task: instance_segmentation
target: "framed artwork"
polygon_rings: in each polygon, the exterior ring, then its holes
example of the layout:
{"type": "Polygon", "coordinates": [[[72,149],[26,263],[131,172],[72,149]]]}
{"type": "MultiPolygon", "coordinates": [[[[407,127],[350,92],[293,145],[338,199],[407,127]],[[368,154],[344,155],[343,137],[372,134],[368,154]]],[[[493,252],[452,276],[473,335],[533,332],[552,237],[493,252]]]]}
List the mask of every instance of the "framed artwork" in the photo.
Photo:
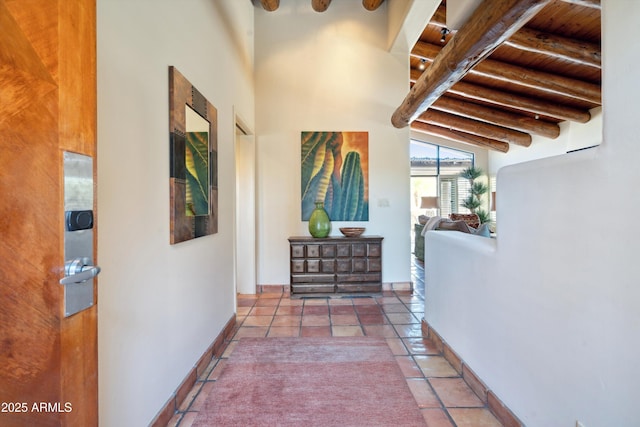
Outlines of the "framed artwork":
{"type": "Polygon", "coordinates": [[[175,67],[169,66],[170,151],[170,243],[173,244],[218,232],[217,132],[217,110],[175,67]]]}
{"type": "Polygon", "coordinates": [[[301,132],[301,209],[303,221],[308,221],[316,202],[324,202],[324,207],[332,221],[368,221],[369,206],[368,185],[368,132],[341,132],[301,132]]]}

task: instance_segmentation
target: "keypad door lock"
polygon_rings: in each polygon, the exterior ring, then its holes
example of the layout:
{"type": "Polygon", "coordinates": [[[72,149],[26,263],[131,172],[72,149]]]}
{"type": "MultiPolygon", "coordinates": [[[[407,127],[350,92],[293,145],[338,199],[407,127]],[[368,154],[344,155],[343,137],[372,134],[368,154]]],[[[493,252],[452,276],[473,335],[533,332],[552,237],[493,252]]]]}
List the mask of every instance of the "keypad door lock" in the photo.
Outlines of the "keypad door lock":
{"type": "Polygon", "coordinates": [[[64,312],[67,317],[86,309],[94,305],[94,278],[100,273],[100,267],[93,265],[93,232],[94,224],[93,201],[94,197],[93,172],[93,159],[89,156],[68,152],[63,152],[64,172],[64,254],[65,258],[64,275],[59,281],[64,287],[64,312]]]}

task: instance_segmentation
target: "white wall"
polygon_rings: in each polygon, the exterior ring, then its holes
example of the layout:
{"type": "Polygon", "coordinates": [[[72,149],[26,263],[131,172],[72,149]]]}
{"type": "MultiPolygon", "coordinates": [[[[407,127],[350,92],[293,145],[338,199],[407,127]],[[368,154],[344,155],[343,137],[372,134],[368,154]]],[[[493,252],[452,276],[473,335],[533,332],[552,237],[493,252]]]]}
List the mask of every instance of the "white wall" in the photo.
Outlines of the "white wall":
{"type": "MultiPolygon", "coordinates": [[[[276,12],[255,11],[256,57],[256,125],[258,199],[258,284],[289,284],[289,236],[308,235],[307,224],[301,220],[300,195],[300,131],[369,131],[369,200],[370,204],[369,221],[349,224],[367,226],[366,234],[383,236],[383,282],[410,282],[409,185],[409,129],[394,129],[390,122],[391,115],[408,93],[408,56],[406,51],[396,56],[387,52],[387,8],[385,3],[375,12],[366,11],[359,2],[333,2],[326,12],[316,14],[308,1],[283,1],[276,12]]],[[[338,228],[349,223],[333,223],[332,235],[339,235],[338,228]]]]}
{"type": "Polygon", "coordinates": [[[252,127],[254,120],[254,102],[252,74],[253,41],[252,37],[253,7],[250,2],[195,0],[178,2],[170,0],[97,0],[98,54],[98,259],[103,270],[99,278],[99,398],[100,426],[143,426],[150,422],[234,313],[233,255],[235,190],[234,149],[234,108],[252,127]],[[174,245],[169,245],[169,181],[168,68],[174,65],[218,110],[219,230],[217,234],[174,245]]]}
{"type": "Polygon", "coordinates": [[[574,426],[579,419],[587,427],[637,425],[637,401],[640,372],[637,362],[640,357],[640,289],[637,276],[637,256],[640,251],[640,230],[627,215],[640,211],[640,198],[634,188],[640,180],[640,136],[637,131],[639,87],[634,78],[640,62],[640,46],[618,41],[639,35],[640,4],[634,0],[603,2],[603,71],[604,141],[598,148],[505,167],[498,174],[499,235],[497,240],[444,232],[429,232],[426,239],[426,319],[485,382],[527,426],[574,426]],[[603,200],[608,201],[605,215],[600,215],[603,200]]]}
{"type": "MultiPolygon", "coordinates": [[[[425,27],[441,3],[440,0],[387,0],[388,13],[388,45],[390,51],[402,54],[409,52],[422,33],[425,27]]],[[[407,75],[409,72],[409,68],[407,68],[407,75]]]]}
{"type": "Polygon", "coordinates": [[[500,168],[510,165],[564,154],[570,151],[582,149],[600,144],[603,137],[602,126],[603,120],[601,106],[591,110],[591,119],[588,123],[560,122],[560,135],[555,139],[551,139],[533,135],[532,144],[528,147],[523,147],[511,144],[508,153],[502,153],[491,150],[489,154],[489,173],[494,177],[500,168]]]}

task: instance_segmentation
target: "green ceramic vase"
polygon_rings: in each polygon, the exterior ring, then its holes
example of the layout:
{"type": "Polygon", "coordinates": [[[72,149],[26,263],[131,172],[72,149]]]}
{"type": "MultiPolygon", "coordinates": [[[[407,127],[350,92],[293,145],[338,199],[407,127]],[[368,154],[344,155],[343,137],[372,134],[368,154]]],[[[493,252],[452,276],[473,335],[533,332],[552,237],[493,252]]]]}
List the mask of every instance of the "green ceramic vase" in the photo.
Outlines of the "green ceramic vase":
{"type": "Polygon", "coordinates": [[[315,238],[321,238],[326,237],[330,234],[331,225],[330,218],[325,210],[322,202],[316,202],[315,207],[310,216],[308,225],[310,234],[315,238]]]}

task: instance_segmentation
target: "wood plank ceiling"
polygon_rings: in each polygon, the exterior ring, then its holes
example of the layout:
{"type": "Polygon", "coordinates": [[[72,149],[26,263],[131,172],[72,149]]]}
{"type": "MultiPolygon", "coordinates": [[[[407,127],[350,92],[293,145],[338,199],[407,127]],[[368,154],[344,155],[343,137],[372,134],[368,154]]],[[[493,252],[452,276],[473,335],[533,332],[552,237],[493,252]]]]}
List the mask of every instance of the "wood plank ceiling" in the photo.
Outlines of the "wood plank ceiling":
{"type": "MultiPolygon", "coordinates": [[[[528,148],[532,144],[532,134],[554,139],[560,135],[559,123],[563,121],[586,123],[591,117],[589,110],[601,105],[601,53],[600,0],[484,0],[458,31],[448,29],[446,22],[446,0],[441,3],[410,52],[410,91],[391,117],[392,124],[399,128],[411,125],[411,130],[506,153],[511,143],[528,148]]],[[[309,0],[315,12],[324,12],[330,6],[331,0],[309,0]]],[[[362,0],[363,8],[372,11],[378,9],[385,0],[362,0]]],[[[266,11],[278,10],[280,0],[259,0],[266,11]]]]}
{"type": "Polygon", "coordinates": [[[533,134],[554,139],[561,133],[558,123],[567,120],[584,124],[591,119],[589,110],[601,105],[600,0],[485,0],[458,31],[448,31],[446,24],[446,0],[443,1],[411,51],[411,90],[391,119],[395,127],[403,127],[410,123],[412,130],[507,153],[510,144],[530,147],[533,134]]]}

